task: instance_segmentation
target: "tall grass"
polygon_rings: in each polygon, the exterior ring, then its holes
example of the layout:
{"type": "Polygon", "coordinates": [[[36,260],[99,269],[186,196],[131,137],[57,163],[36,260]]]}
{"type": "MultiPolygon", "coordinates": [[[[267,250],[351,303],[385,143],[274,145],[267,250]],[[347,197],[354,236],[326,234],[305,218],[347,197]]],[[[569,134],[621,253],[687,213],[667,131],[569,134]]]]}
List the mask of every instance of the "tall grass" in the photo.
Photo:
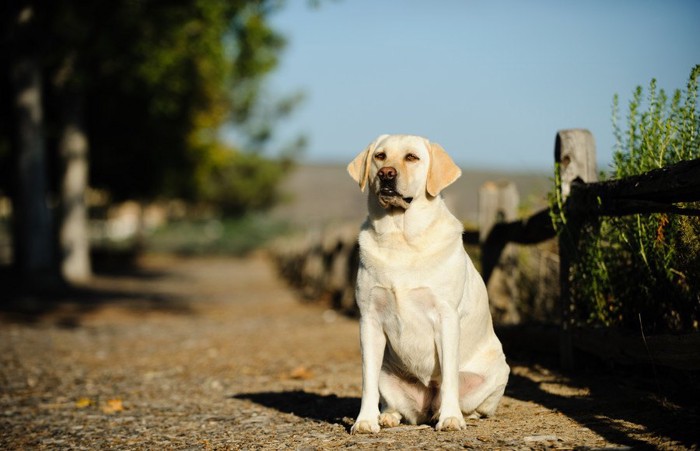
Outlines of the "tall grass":
{"type": "MultiPolygon", "coordinates": [[[[646,333],[700,331],[700,218],[673,214],[648,214],[619,217],[606,217],[587,223],[582,234],[576,263],[572,269],[572,286],[577,320],[581,323],[639,329],[640,318],[646,333]]],[[[639,174],[684,160],[700,158],[700,115],[698,111],[698,84],[700,69],[699,65],[692,69],[685,91],[676,90],[670,98],[652,79],[646,93],[641,86],[636,88],[630,101],[625,124],[620,119],[619,100],[616,94],[613,103],[613,129],[616,140],[611,177],[618,178],[639,174]]]]}

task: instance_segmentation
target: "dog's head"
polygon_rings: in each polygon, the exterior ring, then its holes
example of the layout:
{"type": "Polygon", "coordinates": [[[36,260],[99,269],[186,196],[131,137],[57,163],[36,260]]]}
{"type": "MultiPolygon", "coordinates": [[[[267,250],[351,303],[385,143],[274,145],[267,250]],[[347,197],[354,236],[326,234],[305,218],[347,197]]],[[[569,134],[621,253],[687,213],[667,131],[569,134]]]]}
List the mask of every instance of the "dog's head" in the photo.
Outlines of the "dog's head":
{"type": "Polygon", "coordinates": [[[381,135],[356,157],[347,167],[349,173],[359,185],[362,191],[369,185],[370,192],[375,194],[383,208],[397,207],[406,210],[413,200],[420,197],[436,197],[446,187],[455,181],[461,175],[461,171],[441,146],[422,137],[410,135],[381,135]]]}

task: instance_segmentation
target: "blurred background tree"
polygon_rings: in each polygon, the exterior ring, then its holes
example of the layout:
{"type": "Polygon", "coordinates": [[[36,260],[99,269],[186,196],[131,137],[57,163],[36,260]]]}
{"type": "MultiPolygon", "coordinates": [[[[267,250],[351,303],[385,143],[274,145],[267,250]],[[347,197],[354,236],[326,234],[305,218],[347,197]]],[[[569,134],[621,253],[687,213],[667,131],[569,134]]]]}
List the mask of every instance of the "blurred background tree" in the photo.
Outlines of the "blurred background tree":
{"type": "Polygon", "coordinates": [[[159,198],[176,198],[213,205],[230,214],[240,215],[248,211],[268,207],[278,200],[277,186],[292,161],[292,151],[276,159],[266,158],[261,151],[274,130],[274,123],[291,112],[300,98],[297,94],[274,102],[264,96],[263,80],[276,66],[285,40],[269,26],[269,16],[282,6],[279,0],[200,0],[168,2],[119,0],[108,2],[63,1],[47,3],[28,1],[5,2],[2,21],[3,71],[0,89],[4,119],[0,128],[0,191],[11,196],[14,214],[15,262],[24,274],[47,270],[45,260],[40,266],[27,264],[40,236],[50,236],[55,256],[50,260],[69,280],[89,277],[89,253],[85,200],[87,185],[105,191],[112,201],[135,199],[143,202],[159,198]],[[45,208],[47,198],[60,200],[57,231],[53,231],[49,218],[41,224],[23,212],[45,208]],[[34,80],[39,94],[33,107],[43,113],[35,121],[18,106],[29,80],[34,80]],[[237,149],[221,141],[220,130],[226,123],[237,128],[243,141],[237,149]],[[25,160],[35,161],[39,154],[39,168],[30,173],[21,170],[25,160]],[[23,137],[22,133],[34,136],[34,148],[23,137]],[[30,203],[22,190],[34,193],[30,203]],[[34,70],[29,74],[19,71],[23,66],[34,70]],[[75,261],[73,271],[65,263],[75,261]]]}

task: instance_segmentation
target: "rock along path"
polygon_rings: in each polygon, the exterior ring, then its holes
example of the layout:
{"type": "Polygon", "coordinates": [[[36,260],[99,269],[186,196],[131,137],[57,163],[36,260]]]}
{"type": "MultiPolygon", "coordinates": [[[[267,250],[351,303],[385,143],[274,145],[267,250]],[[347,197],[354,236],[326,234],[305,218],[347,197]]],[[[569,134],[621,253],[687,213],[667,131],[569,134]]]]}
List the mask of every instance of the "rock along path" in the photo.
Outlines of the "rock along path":
{"type": "Polygon", "coordinates": [[[470,421],[465,432],[438,433],[428,426],[403,426],[373,435],[350,436],[348,432],[360,405],[361,373],[357,322],[315,305],[302,304],[277,277],[267,259],[260,255],[244,259],[212,258],[185,259],[157,256],[143,257],[138,271],[100,277],[72,295],[51,304],[32,298],[19,299],[20,310],[4,309],[0,323],[0,449],[466,449],[499,449],[693,448],[697,436],[690,431],[698,419],[681,409],[658,403],[652,395],[603,379],[568,378],[545,368],[512,361],[511,381],[496,418],[470,421]]]}

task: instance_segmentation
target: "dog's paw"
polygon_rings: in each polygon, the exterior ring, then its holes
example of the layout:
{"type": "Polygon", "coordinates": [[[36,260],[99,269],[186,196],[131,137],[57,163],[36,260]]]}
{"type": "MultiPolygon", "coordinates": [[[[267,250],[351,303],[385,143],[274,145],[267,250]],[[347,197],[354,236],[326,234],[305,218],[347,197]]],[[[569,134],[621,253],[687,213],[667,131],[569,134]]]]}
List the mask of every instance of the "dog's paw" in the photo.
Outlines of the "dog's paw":
{"type": "Polygon", "coordinates": [[[379,426],[386,428],[390,428],[399,426],[400,422],[400,415],[397,413],[382,413],[379,417],[379,426]]]}
{"type": "Polygon", "coordinates": [[[466,429],[466,423],[463,417],[461,415],[458,417],[453,417],[455,416],[440,419],[436,427],[436,431],[457,431],[461,430],[466,429]]]}
{"type": "Polygon", "coordinates": [[[482,418],[482,417],[478,412],[474,411],[465,418],[468,420],[478,420],[482,418]]]}
{"type": "Polygon", "coordinates": [[[363,420],[357,419],[351,429],[351,434],[364,434],[377,433],[380,431],[380,427],[377,421],[363,420]]]}

